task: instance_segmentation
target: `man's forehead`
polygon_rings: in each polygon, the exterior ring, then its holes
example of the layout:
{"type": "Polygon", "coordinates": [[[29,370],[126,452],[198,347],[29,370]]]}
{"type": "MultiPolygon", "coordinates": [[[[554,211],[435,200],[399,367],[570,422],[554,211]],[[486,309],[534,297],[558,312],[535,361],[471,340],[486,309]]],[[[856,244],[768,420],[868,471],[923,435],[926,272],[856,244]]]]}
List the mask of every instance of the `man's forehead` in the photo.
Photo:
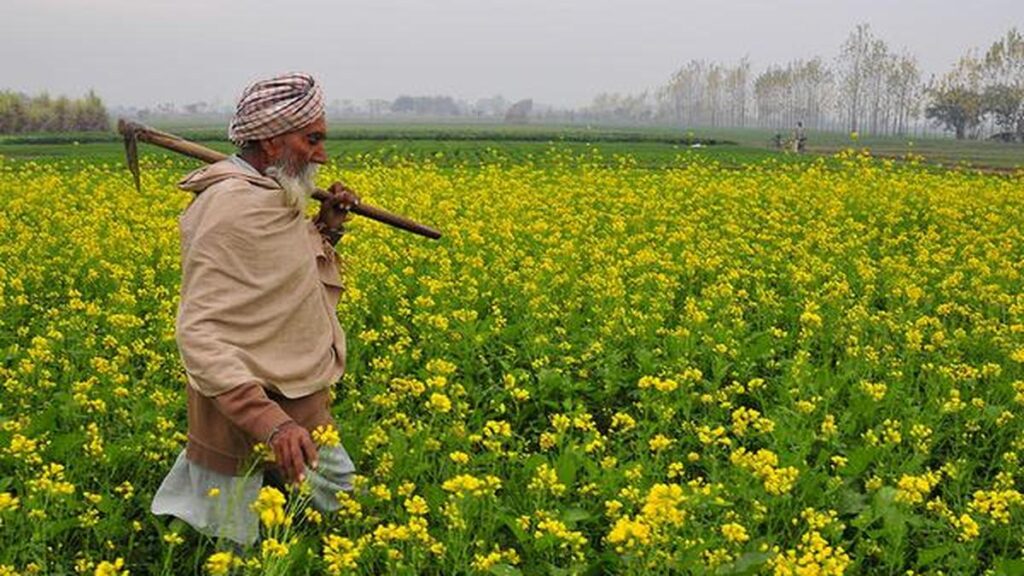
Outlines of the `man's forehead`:
{"type": "Polygon", "coordinates": [[[325,133],[327,128],[325,116],[321,116],[317,120],[296,131],[302,134],[325,133]]]}

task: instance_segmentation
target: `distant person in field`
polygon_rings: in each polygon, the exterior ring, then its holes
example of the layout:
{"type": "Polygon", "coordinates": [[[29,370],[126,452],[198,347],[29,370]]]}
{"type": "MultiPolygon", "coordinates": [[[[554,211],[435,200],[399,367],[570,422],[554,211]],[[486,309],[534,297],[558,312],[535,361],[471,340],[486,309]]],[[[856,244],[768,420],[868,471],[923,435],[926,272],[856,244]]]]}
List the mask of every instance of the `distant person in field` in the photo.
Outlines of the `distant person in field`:
{"type": "Polygon", "coordinates": [[[802,121],[798,121],[793,136],[793,143],[794,151],[798,153],[803,153],[805,150],[806,141],[807,139],[805,130],[802,121]]]}
{"type": "Polygon", "coordinates": [[[333,428],[329,389],[345,372],[346,338],[335,313],[342,287],[335,249],[350,209],[360,201],[354,192],[335,182],[314,220],[305,218],[306,203],[313,191],[318,166],[326,161],[324,99],[320,85],[308,74],[291,74],[256,82],[244,90],[229,128],[229,137],[239,148],[238,154],[187,175],[178,185],[196,196],[180,219],[182,282],[176,337],[187,377],[188,442],[154,497],[152,513],[174,515],[204,533],[250,545],[258,536],[258,517],[250,508],[266,480],[279,486],[307,480],[313,488],[313,505],[324,512],[338,508],[337,491],[352,489],[353,464],[342,445],[327,441],[318,450],[310,432],[333,428]],[[262,463],[253,448],[266,443],[274,457],[274,464],[262,463]]]}

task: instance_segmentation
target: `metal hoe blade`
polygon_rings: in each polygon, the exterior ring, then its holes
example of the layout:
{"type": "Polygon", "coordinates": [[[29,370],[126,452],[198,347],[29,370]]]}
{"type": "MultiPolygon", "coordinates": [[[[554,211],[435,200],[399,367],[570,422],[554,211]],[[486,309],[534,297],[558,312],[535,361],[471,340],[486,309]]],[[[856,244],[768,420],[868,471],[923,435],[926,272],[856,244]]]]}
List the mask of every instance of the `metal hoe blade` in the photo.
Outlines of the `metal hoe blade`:
{"type": "Polygon", "coordinates": [[[124,139],[127,166],[132,175],[136,189],[141,192],[140,168],[139,165],[136,131],[133,126],[129,123],[122,121],[122,131],[124,139]]]}

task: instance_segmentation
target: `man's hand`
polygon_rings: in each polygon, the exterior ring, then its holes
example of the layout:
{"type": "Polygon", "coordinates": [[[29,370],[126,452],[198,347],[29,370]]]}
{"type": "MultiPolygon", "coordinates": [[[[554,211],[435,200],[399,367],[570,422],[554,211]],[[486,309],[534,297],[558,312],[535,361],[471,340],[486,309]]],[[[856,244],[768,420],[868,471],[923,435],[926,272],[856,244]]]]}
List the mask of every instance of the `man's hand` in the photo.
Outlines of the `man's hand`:
{"type": "Polygon", "coordinates": [[[360,198],[355,192],[340,182],[334,182],[327,191],[329,197],[322,202],[320,209],[315,221],[328,229],[335,230],[340,229],[350,217],[349,210],[360,203],[360,198]]]}
{"type": "Polygon", "coordinates": [[[305,469],[307,464],[312,468],[316,469],[318,452],[308,431],[293,421],[283,425],[271,436],[270,443],[275,455],[275,459],[284,474],[287,483],[303,482],[305,476],[305,469]]]}

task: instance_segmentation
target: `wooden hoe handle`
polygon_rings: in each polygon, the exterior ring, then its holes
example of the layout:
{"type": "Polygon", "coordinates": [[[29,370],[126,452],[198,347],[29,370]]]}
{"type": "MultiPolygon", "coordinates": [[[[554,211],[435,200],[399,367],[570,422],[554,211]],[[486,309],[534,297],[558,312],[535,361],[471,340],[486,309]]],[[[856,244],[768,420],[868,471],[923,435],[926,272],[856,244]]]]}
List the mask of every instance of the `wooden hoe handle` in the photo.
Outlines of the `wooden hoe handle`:
{"type": "MultiPolygon", "coordinates": [[[[213,163],[226,159],[228,155],[187,140],[175,135],[152,128],[136,122],[120,119],[118,123],[118,132],[124,136],[128,164],[136,182],[136,187],[140,188],[139,169],[136,141],[142,141],[209,163],[213,163]]],[[[351,212],[431,239],[441,238],[441,233],[437,230],[381,208],[364,203],[360,203],[350,209],[351,212]]],[[[322,201],[328,197],[328,193],[318,188],[313,194],[313,198],[322,201]]]]}

